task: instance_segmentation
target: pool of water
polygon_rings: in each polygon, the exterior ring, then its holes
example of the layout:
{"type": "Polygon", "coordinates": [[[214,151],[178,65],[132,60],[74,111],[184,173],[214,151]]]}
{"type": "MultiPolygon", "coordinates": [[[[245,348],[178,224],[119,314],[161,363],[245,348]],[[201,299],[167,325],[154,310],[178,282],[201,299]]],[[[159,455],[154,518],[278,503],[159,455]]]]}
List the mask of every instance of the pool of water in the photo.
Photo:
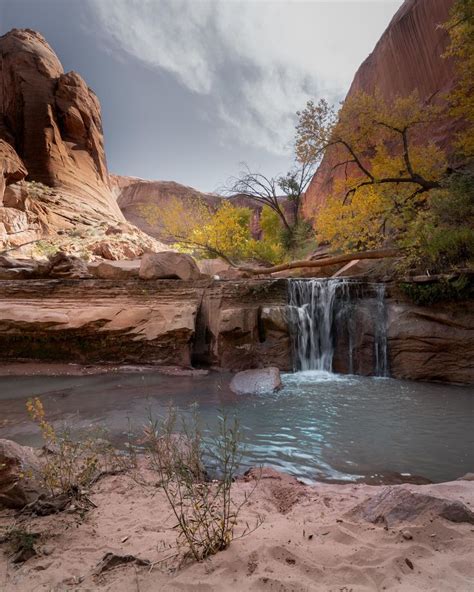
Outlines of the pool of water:
{"type": "Polygon", "coordinates": [[[474,470],[474,392],[473,388],[341,375],[313,371],[282,375],[284,388],[277,393],[254,396],[236,396],[229,391],[230,375],[213,373],[206,376],[178,377],[138,371],[84,376],[0,376],[0,438],[10,438],[22,444],[39,445],[41,440],[38,429],[27,417],[25,404],[28,397],[39,396],[43,402],[49,418],[59,424],[64,421],[78,431],[91,427],[105,427],[116,444],[124,443],[129,426],[139,433],[150,411],[156,415],[164,412],[170,401],[184,411],[197,402],[204,427],[211,429],[216,423],[219,410],[238,416],[246,448],[244,465],[266,464],[312,481],[333,479],[352,480],[371,474],[391,472],[420,475],[436,482],[454,479],[474,470]]]}

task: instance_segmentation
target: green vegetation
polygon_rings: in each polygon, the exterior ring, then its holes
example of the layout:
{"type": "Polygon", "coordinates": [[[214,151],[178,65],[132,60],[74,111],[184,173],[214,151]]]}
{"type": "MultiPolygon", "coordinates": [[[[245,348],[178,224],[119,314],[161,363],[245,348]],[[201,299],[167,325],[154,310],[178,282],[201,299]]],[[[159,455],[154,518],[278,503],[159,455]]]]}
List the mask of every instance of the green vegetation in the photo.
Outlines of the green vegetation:
{"type": "Polygon", "coordinates": [[[455,279],[442,279],[432,282],[423,284],[403,282],[399,285],[403,292],[416,304],[422,306],[427,306],[444,301],[457,301],[466,300],[474,298],[474,282],[466,276],[461,276],[455,279]]]}
{"type": "MultiPolygon", "coordinates": [[[[248,494],[237,504],[232,495],[232,485],[240,465],[242,454],[238,424],[235,419],[231,424],[225,415],[219,416],[219,426],[215,435],[207,445],[204,444],[197,414],[195,408],[190,420],[178,417],[175,407],[170,407],[166,416],[160,420],[150,419],[146,432],[146,448],[151,461],[151,466],[158,475],[159,481],[176,521],[178,554],[185,560],[189,558],[198,561],[203,560],[219,551],[227,548],[235,537],[235,531],[241,509],[248,501],[248,494]],[[209,479],[206,468],[212,468],[213,480],[209,479]],[[205,457],[209,465],[205,465],[205,457]]],[[[243,536],[253,530],[247,525],[239,535],[243,536]]],[[[258,520],[254,528],[260,526],[258,520]]]]}

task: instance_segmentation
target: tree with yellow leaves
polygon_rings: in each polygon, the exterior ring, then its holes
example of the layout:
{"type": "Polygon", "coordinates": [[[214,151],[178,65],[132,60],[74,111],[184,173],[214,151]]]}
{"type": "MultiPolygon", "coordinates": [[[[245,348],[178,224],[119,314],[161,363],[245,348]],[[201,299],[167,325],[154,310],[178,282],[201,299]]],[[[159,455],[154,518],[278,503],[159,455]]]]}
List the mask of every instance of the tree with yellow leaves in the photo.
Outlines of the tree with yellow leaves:
{"type": "Polygon", "coordinates": [[[270,231],[275,221],[272,214],[264,209],[262,216],[264,237],[260,241],[252,237],[250,226],[252,212],[249,208],[235,206],[228,200],[223,199],[218,208],[213,208],[198,197],[190,204],[174,197],[164,208],[149,204],[142,207],[142,214],[151,226],[159,225],[162,233],[168,241],[172,241],[179,250],[190,252],[199,257],[221,258],[233,266],[242,261],[251,260],[266,263],[276,263],[282,260],[285,252],[276,234],[270,231]]]}
{"type": "Polygon", "coordinates": [[[425,201],[427,192],[440,187],[448,170],[445,154],[432,142],[418,142],[425,126],[441,116],[439,108],[433,105],[423,105],[415,92],[407,97],[398,97],[392,102],[386,101],[378,91],[372,95],[360,91],[348,98],[336,118],[333,110],[324,100],[317,104],[310,102],[299,115],[296,138],[296,153],[306,158],[310,153],[314,159],[327,154],[336,178],[327,206],[318,216],[317,229],[320,240],[329,242],[336,248],[348,249],[352,248],[365,249],[379,246],[383,243],[386,231],[393,228],[395,219],[398,226],[406,213],[418,209],[425,201]]]}

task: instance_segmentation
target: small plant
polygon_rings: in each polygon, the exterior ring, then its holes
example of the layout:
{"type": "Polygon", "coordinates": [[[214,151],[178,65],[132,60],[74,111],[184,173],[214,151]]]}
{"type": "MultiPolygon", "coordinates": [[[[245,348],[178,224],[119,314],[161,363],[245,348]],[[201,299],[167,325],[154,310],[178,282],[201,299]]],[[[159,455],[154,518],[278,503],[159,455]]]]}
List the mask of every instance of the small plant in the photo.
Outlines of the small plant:
{"type": "Polygon", "coordinates": [[[431,283],[423,284],[410,283],[406,282],[400,284],[401,290],[416,304],[422,306],[432,305],[438,302],[467,300],[473,298],[474,294],[474,288],[473,283],[466,275],[462,275],[453,280],[446,279],[442,279],[431,283]]]}
{"type": "MultiPolygon", "coordinates": [[[[234,532],[241,509],[248,501],[248,494],[240,504],[235,503],[232,496],[232,487],[241,459],[240,433],[236,420],[230,425],[226,415],[219,417],[219,430],[208,446],[204,445],[196,412],[193,413],[191,422],[181,421],[181,431],[177,434],[179,421],[175,408],[170,407],[167,415],[161,422],[151,418],[145,433],[146,446],[150,454],[152,468],[157,472],[159,480],[177,522],[177,546],[184,559],[189,558],[200,561],[228,547],[234,538],[234,532]],[[205,469],[204,457],[212,464],[216,479],[210,480],[205,469]]],[[[248,525],[240,536],[246,535],[251,530],[248,525]]]]}
{"type": "Polygon", "coordinates": [[[83,488],[89,486],[101,470],[105,460],[108,447],[103,444],[98,438],[91,436],[79,441],[73,439],[70,429],[66,428],[58,432],[51,423],[47,421],[43,405],[39,398],[31,398],[26,404],[28,412],[31,418],[40,428],[44,444],[45,454],[41,469],[41,476],[45,486],[52,496],[65,493],[68,497],[81,497],[83,488]]]}
{"type": "Polygon", "coordinates": [[[40,536],[39,533],[33,532],[31,531],[29,526],[14,523],[6,528],[4,534],[0,536],[0,542],[3,542],[7,544],[7,551],[12,557],[13,563],[20,563],[26,561],[37,554],[35,544],[40,536]]]}

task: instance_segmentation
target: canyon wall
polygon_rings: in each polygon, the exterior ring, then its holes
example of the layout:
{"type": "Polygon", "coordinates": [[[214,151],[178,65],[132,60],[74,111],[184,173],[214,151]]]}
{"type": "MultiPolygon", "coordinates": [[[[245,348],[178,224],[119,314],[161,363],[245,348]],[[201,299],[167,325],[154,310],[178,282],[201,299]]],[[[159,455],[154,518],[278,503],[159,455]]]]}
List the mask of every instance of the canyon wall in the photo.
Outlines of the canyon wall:
{"type": "MultiPolygon", "coordinates": [[[[123,214],[127,220],[148,234],[160,240],[169,241],[167,234],[160,225],[159,219],[151,221],[144,211],[148,207],[155,207],[157,212],[170,206],[172,200],[177,199],[184,204],[191,218],[199,203],[204,203],[212,210],[217,209],[225,198],[217,194],[201,192],[191,187],[171,181],[147,180],[139,178],[116,175],[110,175],[110,182],[112,191],[123,214]]],[[[253,200],[243,195],[236,195],[231,198],[232,204],[238,207],[248,207],[252,212],[251,223],[251,232],[255,238],[259,238],[261,233],[260,220],[262,206],[253,200]]]]}
{"type": "Polygon", "coordinates": [[[290,369],[291,361],[288,327],[282,318],[286,301],[286,280],[230,282],[204,280],[189,282],[174,280],[65,280],[0,281],[0,362],[29,360],[74,362],[79,363],[121,363],[190,366],[193,362],[232,370],[277,365],[283,369],[290,369]]]}
{"type": "MultiPolygon", "coordinates": [[[[287,313],[287,279],[220,281],[206,279],[190,282],[178,280],[143,280],[137,279],[101,279],[11,280],[0,281],[0,362],[27,361],[94,363],[171,365],[186,368],[193,366],[211,367],[235,371],[250,368],[276,366],[283,370],[292,369],[292,342],[287,313]]],[[[474,313],[471,302],[440,303],[429,307],[416,306],[400,293],[390,289],[386,301],[386,326],[389,374],[394,378],[474,384],[474,313]]],[[[372,375],[375,367],[374,339],[375,326],[372,307],[363,299],[358,302],[353,318],[352,371],[364,375],[372,375]]],[[[335,335],[334,371],[345,373],[350,371],[348,342],[335,335]]]]}
{"type": "MultiPolygon", "coordinates": [[[[377,88],[388,101],[398,95],[405,96],[416,90],[423,101],[434,98],[451,89],[455,81],[455,75],[452,61],[441,57],[448,43],[448,35],[440,25],[447,21],[454,0],[405,0],[372,52],[359,68],[350,87],[347,98],[360,91],[371,93],[377,88]]],[[[340,166],[335,175],[333,168],[335,164],[328,153],[323,160],[311,182],[306,193],[304,211],[312,218],[331,193],[333,182],[337,174],[343,174],[340,166]]],[[[435,125],[429,132],[432,139],[442,145],[448,145],[455,129],[450,121],[442,125],[435,125]]]]}

